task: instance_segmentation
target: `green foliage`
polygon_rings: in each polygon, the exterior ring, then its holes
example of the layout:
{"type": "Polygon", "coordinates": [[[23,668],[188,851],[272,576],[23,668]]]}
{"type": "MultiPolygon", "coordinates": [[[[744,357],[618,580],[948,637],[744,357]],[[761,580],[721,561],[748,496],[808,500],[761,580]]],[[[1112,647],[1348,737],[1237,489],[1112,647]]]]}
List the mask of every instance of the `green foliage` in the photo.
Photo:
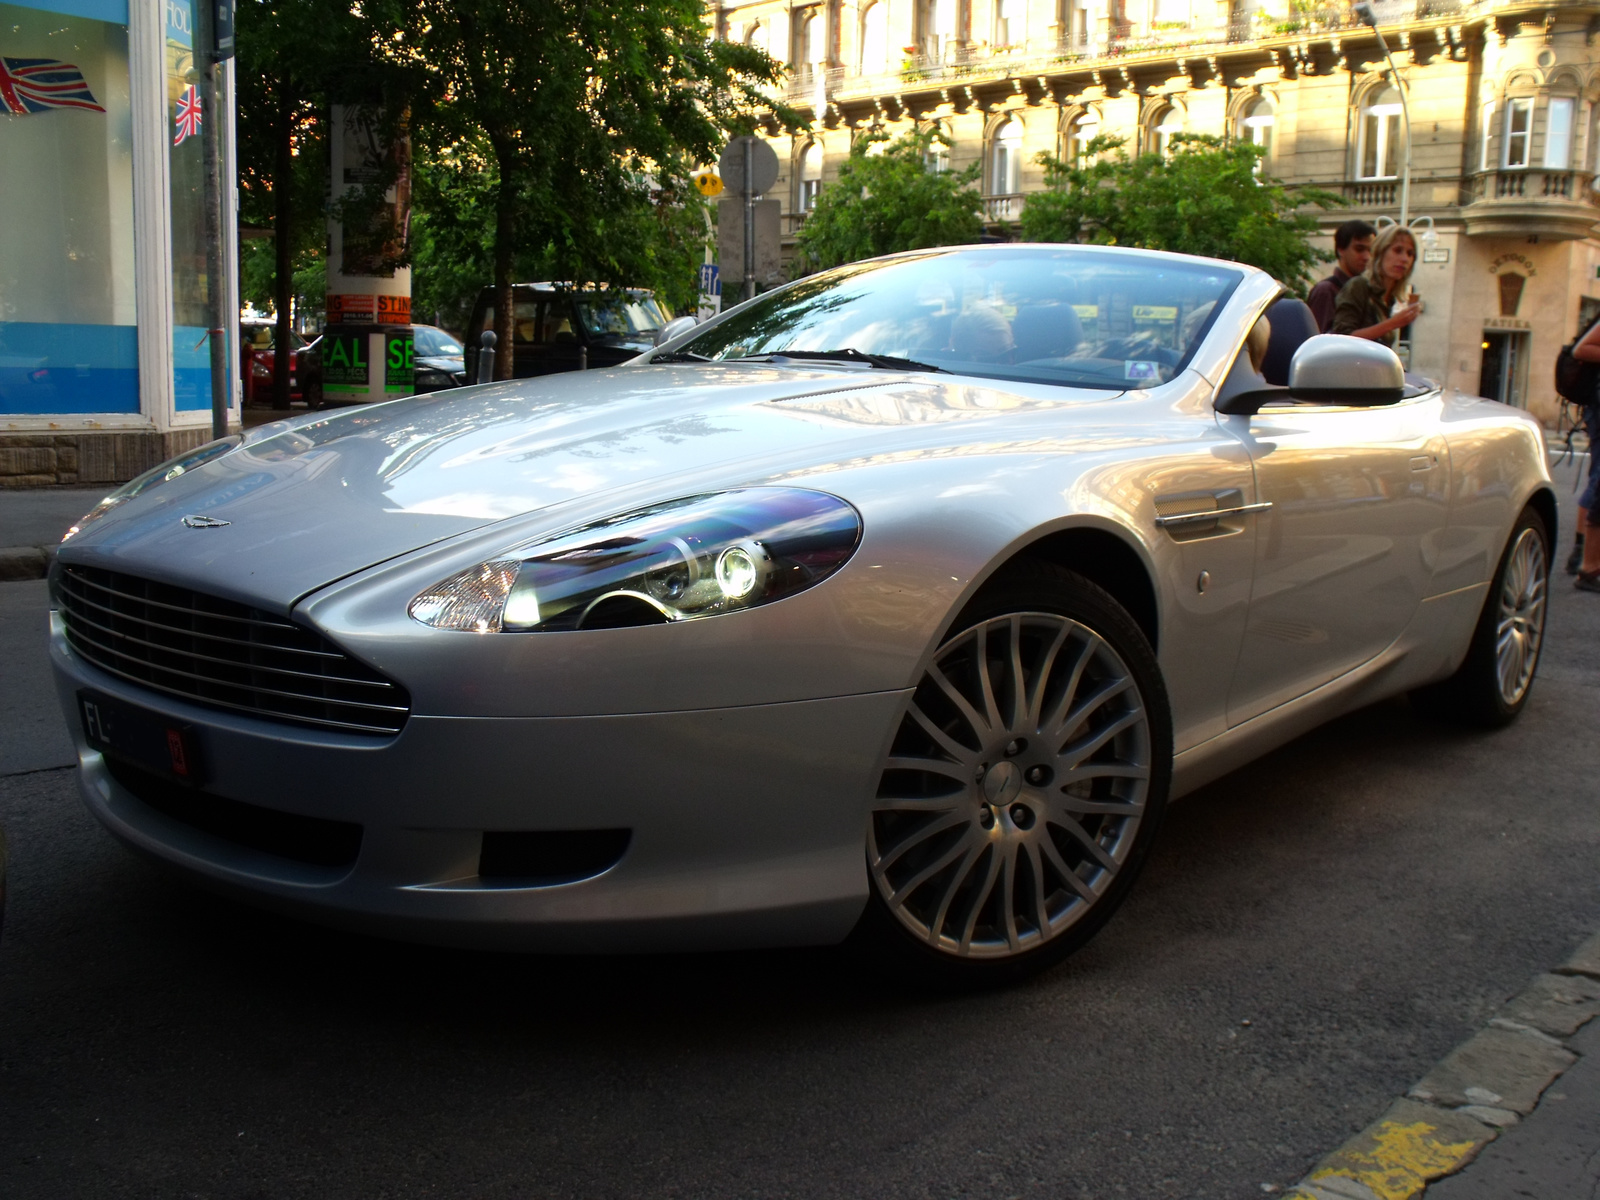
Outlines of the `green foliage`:
{"type": "Polygon", "coordinates": [[[1102,135],[1089,143],[1084,161],[1068,163],[1045,153],[1038,156],[1050,189],[1030,196],[1021,215],[1021,233],[1026,241],[1114,244],[1201,255],[1245,263],[1265,270],[1298,295],[1312,282],[1315,265],[1330,260],[1332,254],[1314,249],[1307,239],[1319,230],[1317,219],[1304,209],[1309,205],[1325,210],[1344,204],[1343,198],[1318,188],[1290,189],[1274,178],[1258,173],[1262,150],[1257,146],[1207,135],[1175,134],[1169,159],[1152,152],[1130,158],[1121,149],[1122,139],[1102,135]]]}
{"type": "Polygon", "coordinates": [[[930,131],[902,136],[873,154],[868,150],[885,139],[859,139],[832,185],[822,190],[798,235],[799,250],[808,267],[824,268],[898,251],[979,241],[983,231],[981,197],[975,187],[980,165],[975,163],[959,173],[931,169],[933,144],[938,135],[930,131]]]}

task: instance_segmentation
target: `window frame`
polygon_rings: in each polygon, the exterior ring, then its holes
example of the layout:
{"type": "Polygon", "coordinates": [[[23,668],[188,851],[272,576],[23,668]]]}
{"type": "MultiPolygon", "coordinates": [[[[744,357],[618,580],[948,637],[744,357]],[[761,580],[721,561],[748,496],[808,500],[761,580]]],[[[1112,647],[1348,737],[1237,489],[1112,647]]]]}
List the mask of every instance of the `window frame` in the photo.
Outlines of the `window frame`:
{"type": "Polygon", "coordinates": [[[991,138],[990,159],[990,196],[1020,195],[1021,185],[1022,149],[1025,137],[1025,129],[1015,116],[1009,116],[996,126],[991,138]],[[1007,131],[1015,128],[1015,139],[1007,137],[1007,131]]]}
{"type": "Polygon", "coordinates": [[[1563,171],[1572,169],[1576,112],[1577,108],[1576,99],[1568,96],[1555,95],[1548,98],[1546,106],[1545,138],[1540,161],[1544,170],[1563,171]],[[1555,116],[1558,106],[1562,106],[1566,114],[1565,127],[1558,140],[1555,116]],[[1560,161],[1554,161],[1552,151],[1560,146],[1560,161]]]}
{"type": "Polygon", "coordinates": [[[1383,98],[1396,90],[1392,84],[1376,94],[1373,102],[1364,103],[1359,110],[1359,126],[1355,177],[1359,181],[1389,181],[1398,177],[1404,142],[1403,106],[1398,98],[1390,101],[1383,98]],[[1372,149],[1373,170],[1368,172],[1369,147],[1372,149]],[[1374,127],[1376,131],[1377,147],[1371,147],[1374,127]]]}
{"type": "Polygon", "coordinates": [[[820,143],[810,142],[801,149],[796,171],[797,189],[797,212],[809,214],[814,208],[822,186],[823,154],[820,143]],[[808,175],[814,161],[814,175],[808,175]]]}
{"type": "Polygon", "coordinates": [[[1504,116],[1503,143],[1500,165],[1504,170],[1526,170],[1531,166],[1534,101],[1532,96],[1507,97],[1504,116]],[[1526,124],[1520,132],[1514,128],[1514,122],[1519,114],[1525,118],[1526,124]],[[1514,147],[1519,145],[1521,149],[1522,159],[1518,162],[1512,161],[1514,147]]]}

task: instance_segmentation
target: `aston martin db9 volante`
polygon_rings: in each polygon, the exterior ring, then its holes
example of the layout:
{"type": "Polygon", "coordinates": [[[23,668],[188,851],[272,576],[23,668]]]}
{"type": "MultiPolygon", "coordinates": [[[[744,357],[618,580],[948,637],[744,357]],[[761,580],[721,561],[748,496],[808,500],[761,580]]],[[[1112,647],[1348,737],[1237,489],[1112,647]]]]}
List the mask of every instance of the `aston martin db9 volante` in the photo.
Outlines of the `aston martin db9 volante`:
{"type": "Polygon", "coordinates": [[[266,426],[166,463],[109,496],[70,533],[53,566],[53,661],[88,807],[119,839],[218,890],[346,926],[436,943],[579,952],[815,944],[855,939],[881,961],[929,979],[1000,981],[1057,961],[1094,934],[1129,891],[1169,802],[1335,715],[1403,691],[1432,713],[1485,726],[1511,721],[1526,703],[1539,659],[1555,508],[1538,426],[1521,412],[1409,377],[1385,346],[1316,333],[1307,309],[1265,274],[1237,264],[1110,247],[991,246],[927,250],[856,264],[787,284],[610,369],[496,383],[266,426]]]}

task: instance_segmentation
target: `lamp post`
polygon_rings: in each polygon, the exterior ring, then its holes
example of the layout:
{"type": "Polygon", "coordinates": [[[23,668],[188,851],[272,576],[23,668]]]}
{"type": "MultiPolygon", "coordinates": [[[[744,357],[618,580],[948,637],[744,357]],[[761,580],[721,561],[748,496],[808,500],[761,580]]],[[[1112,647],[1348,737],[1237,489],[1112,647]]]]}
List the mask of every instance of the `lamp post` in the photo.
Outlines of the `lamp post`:
{"type": "Polygon", "coordinates": [[[1370,27],[1376,35],[1379,47],[1385,55],[1391,77],[1395,81],[1400,97],[1405,153],[1402,161],[1399,223],[1403,226],[1408,225],[1411,160],[1411,131],[1406,84],[1399,74],[1391,52],[1379,28],[1373,5],[1367,0],[1353,5],[1352,10],[1357,18],[1370,27]]]}

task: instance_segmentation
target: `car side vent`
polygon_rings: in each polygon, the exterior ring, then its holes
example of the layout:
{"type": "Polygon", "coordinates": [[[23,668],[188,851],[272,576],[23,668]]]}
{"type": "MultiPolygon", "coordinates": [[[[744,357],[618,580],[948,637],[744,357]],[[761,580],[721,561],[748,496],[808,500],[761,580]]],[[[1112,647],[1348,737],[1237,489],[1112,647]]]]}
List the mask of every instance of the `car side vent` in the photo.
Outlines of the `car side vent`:
{"type": "Polygon", "coordinates": [[[501,886],[546,886],[577,881],[598,875],[614,866],[623,856],[631,840],[631,830],[626,829],[517,832],[485,831],[482,836],[479,876],[485,883],[501,886]]]}

